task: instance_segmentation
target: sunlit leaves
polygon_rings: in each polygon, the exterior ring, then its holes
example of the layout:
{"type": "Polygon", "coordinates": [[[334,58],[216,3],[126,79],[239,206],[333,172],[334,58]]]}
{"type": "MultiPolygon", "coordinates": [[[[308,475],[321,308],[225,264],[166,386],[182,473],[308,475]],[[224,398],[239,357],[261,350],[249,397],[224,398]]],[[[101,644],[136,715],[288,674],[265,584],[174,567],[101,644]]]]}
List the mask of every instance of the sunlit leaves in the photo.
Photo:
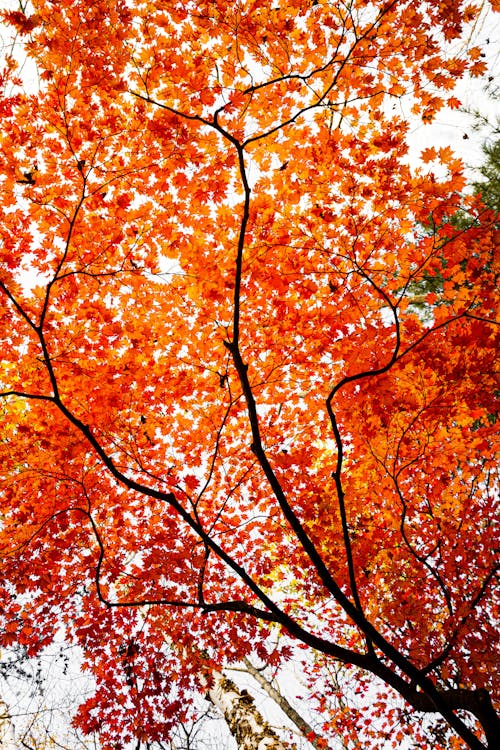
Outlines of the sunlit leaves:
{"type": "Polygon", "coordinates": [[[409,167],[408,124],[395,101],[407,93],[414,113],[429,122],[445,104],[461,74],[482,72],[480,51],[453,55],[444,39],[457,40],[476,12],[455,2],[352,3],[266,2],[58,3],[35,1],[33,16],[6,16],[39,69],[39,90],[26,95],[6,70],[3,132],[0,142],[0,275],[5,430],[2,435],[2,600],[7,644],[16,638],[35,653],[61,625],[84,648],[86,665],[97,676],[97,692],[78,717],[84,730],[101,732],[104,742],[165,736],[194,686],[203,687],[198,671],[240,659],[252,649],[276,662],[288,654],[269,656],[268,634],[254,616],[283,624],[306,643],[321,637],[325,654],[340,645],[359,663],[366,644],[363,616],[412,664],[431,667],[433,683],[448,688],[459,671],[466,686],[499,690],[491,665],[499,654],[488,613],[499,606],[494,579],[498,543],[496,475],[498,394],[495,366],[499,330],[495,318],[498,235],[478,197],[466,197],[463,166],[449,147],[423,149],[420,168],[409,167]],[[451,219],[459,209],[471,219],[461,229],[451,219]]]}

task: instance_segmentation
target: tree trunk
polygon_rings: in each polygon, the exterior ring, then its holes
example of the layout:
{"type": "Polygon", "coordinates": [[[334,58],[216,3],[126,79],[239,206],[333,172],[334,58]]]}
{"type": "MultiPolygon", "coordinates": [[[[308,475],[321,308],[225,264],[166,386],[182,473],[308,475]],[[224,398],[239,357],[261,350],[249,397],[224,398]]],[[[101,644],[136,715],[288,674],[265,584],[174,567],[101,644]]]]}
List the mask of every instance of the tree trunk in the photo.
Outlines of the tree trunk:
{"type": "Polygon", "coordinates": [[[231,733],[235,737],[239,750],[296,750],[295,745],[285,745],[265,720],[256,707],[253,699],[246,690],[241,690],[229,679],[220,673],[213,673],[214,682],[208,693],[207,697],[223,714],[231,733]]]}
{"type": "Polygon", "coordinates": [[[293,707],[288,701],[266,678],[250,661],[246,656],[243,661],[247,670],[281,709],[289,719],[293,722],[300,732],[309,742],[315,749],[320,750],[323,746],[314,730],[308,723],[293,707]]]}

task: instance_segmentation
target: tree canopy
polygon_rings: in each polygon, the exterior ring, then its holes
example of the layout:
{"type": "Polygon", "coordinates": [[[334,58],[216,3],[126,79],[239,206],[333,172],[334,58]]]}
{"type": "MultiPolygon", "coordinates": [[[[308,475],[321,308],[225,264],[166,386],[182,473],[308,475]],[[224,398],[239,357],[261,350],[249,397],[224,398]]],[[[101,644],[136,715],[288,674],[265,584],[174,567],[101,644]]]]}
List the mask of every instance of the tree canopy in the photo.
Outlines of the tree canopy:
{"type": "MultiPolygon", "coordinates": [[[[285,663],[297,642],[312,682],[318,663],[350,664],[362,690],[376,677],[387,687],[372,709],[383,725],[372,747],[407,732],[420,747],[439,747],[412,717],[426,711],[445,723],[447,748],[493,748],[500,733],[499,637],[498,348],[498,208],[467,191],[463,167],[450,148],[425,148],[418,167],[408,157],[408,131],[416,118],[429,123],[443,106],[460,106],[452,89],[461,76],[485,73],[481,48],[465,44],[480,9],[455,0],[252,1],[37,0],[1,14],[37,71],[36,91],[24,91],[15,59],[7,56],[1,75],[0,202],[1,441],[0,607],[4,647],[16,642],[35,655],[61,631],[80,646],[97,683],[95,696],[82,706],[77,722],[111,748],[122,742],[162,740],[185,712],[193,690],[204,690],[220,667],[255,653],[266,662],[285,663]],[[416,284],[439,275],[439,289],[425,292],[425,311],[413,304],[416,284]],[[459,210],[471,218],[463,228],[449,219],[459,210]],[[392,706],[395,693],[405,700],[405,710],[392,706]],[[275,649],[274,633],[287,635],[275,649]]],[[[325,732],[360,733],[355,718],[325,716],[325,732]]]]}

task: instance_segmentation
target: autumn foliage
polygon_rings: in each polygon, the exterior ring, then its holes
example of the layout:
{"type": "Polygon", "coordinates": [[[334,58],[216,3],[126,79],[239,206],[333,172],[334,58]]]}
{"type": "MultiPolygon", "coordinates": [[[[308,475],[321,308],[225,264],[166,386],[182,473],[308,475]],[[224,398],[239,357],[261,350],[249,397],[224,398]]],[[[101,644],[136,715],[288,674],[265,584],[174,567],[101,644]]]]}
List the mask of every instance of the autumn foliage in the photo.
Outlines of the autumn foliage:
{"type": "MultiPolygon", "coordinates": [[[[453,84],[466,73],[478,76],[486,69],[479,50],[459,43],[479,11],[460,2],[276,0],[205,1],[34,0],[29,10],[2,13],[14,39],[37,69],[31,89],[18,79],[16,58],[7,57],[2,74],[0,163],[1,479],[2,485],[0,606],[4,644],[21,643],[34,655],[64,627],[67,638],[80,644],[97,681],[96,695],[81,708],[80,725],[106,742],[163,738],[186,710],[192,690],[203,689],[210,671],[255,652],[264,660],[287,660],[291,643],[302,643],[305,666],[334,659],[354,666],[360,680],[375,675],[406,701],[404,730],[421,746],[437,746],[412,718],[426,712],[446,720],[448,747],[492,748],[500,733],[499,626],[498,354],[499,237],[492,213],[467,192],[463,166],[449,148],[426,148],[417,168],[408,153],[409,120],[431,121],[443,105],[458,106],[453,84]],[[459,208],[468,218],[466,229],[452,221],[459,208]],[[285,636],[283,652],[272,645],[278,628],[285,636]]],[[[325,715],[324,733],[356,735],[355,719],[325,715]]],[[[398,739],[388,718],[385,735],[372,743],[398,739]]],[[[388,697],[374,712],[395,714],[388,697]]]]}

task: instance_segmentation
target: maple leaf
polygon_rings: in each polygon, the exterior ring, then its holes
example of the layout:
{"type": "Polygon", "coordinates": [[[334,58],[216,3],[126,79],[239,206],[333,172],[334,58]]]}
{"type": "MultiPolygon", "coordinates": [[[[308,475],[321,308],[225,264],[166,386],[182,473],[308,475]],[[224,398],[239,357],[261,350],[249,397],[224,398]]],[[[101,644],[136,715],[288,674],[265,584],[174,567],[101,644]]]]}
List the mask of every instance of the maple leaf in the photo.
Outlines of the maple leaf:
{"type": "MultiPolygon", "coordinates": [[[[345,664],[363,695],[380,679],[387,690],[372,714],[392,716],[392,689],[415,712],[438,714],[465,747],[478,750],[499,731],[499,642],[489,615],[498,609],[497,469],[498,429],[497,217],[466,195],[463,166],[449,147],[423,149],[421,161],[445,165],[444,177],[408,166],[409,123],[393,107],[393,97],[408,95],[416,117],[429,122],[445,104],[459,77],[483,70],[481,51],[460,52],[463,27],[478,11],[457,1],[346,3],[288,2],[165,4],[33,0],[33,16],[4,12],[3,20],[26,39],[25,53],[37,67],[41,88],[28,96],[7,65],[3,87],[17,92],[2,109],[0,177],[1,468],[2,502],[0,599],[6,645],[19,642],[34,654],[62,630],[83,649],[85,662],[96,678],[96,691],[76,719],[85,731],[98,731],[103,745],[166,740],[207,673],[256,653],[274,667],[297,659],[333,737],[336,726],[325,697],[332,662],[345,664]],[[463,203],[472,217],[464,228],[452,219],[463,203]],[[268,643],[278,633],[288,641],[273,650],[268,643]]],[[[354,713],[341,719],[351,745],[363,720],[354,713]]],[[[409,722],[416,743],[430,745],[409,722]]]]}
{"type": "Polygon", "coordinates": [[[41,23],[41,17],[37,14],[33,14],[30,16],[26,16],[22,11],[4,11],[2,14],[3,19],[7,24],[11,24],[13,26],[22,34],[28,34],[41,23]]]}

